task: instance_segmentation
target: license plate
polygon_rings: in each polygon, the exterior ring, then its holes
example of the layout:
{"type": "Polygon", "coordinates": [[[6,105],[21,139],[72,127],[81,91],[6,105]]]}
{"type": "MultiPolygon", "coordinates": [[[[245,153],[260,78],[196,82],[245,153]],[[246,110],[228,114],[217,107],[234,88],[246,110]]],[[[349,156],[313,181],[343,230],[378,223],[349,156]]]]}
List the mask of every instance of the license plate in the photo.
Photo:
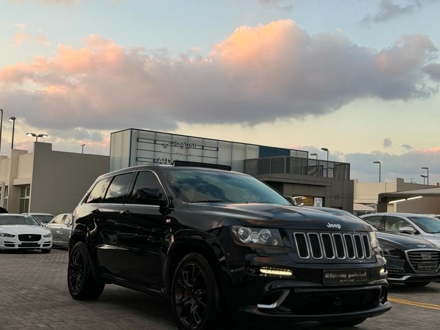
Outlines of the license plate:
{"type": "Polygon", "coordinates": [[[417,270],[420,271],[436,271],[438,267],[438,264],[436,263],[427,263],[425,264],[418,264],[417,266],[417,270]]]}
{"type": "Polygon", "coordinates": [[[350,284],[365,283],[368,279],[367,270],[324,270],[323,277],[323,284],[333,285],[340,284],[350,284]]]}
{"type": "Polygon", "coordinates": [[[39,247],[39,244],[37,243],[22,243],[18,246],[21,247],[39,247]]]}

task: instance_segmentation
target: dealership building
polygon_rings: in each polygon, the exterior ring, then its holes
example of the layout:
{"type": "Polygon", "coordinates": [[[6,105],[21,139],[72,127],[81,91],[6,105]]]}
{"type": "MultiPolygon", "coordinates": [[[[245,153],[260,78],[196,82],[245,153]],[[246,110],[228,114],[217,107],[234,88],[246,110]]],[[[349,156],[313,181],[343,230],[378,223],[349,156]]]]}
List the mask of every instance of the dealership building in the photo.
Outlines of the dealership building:
{"type": "Polygon", "coordinates": [[[0,204],[11,213],[38,212],[55,214],[72,212],[75,207],[86,191],[97,177],[106,172],[132,166],[152,163],[171,164],[177,160],[230,166],[232,170],[249,174],[266,183],[285,196],[293,197],[298,205],[333,207],[353,211],[353,197],[354,185],[350,177],[350,164],[310,158],[308,151],[235,142],[131,128],[111,133],[110,156],[56,151],[52,150],[52,144],[43,142],[34,142],[34,152],[24,150],[12,149],[10,157],[0,155],[0,177],[1,195],[0,204]]]}
{"type": "Polygon", "coordinates": [[[353,212],[353,182],[350,178],[350,164],[310,158],[308,151],[220,140],[130,128],[112,133],[110,148],[110,170],[115,170],[127,167],[151,163],[166,164],[171,164],[176,160],[210,164],[229,165],[232,170],[249,174],[257,178],[271,186],[283,195],[295,198],[298,205],[323,206],[343,209],[353,212]]]}

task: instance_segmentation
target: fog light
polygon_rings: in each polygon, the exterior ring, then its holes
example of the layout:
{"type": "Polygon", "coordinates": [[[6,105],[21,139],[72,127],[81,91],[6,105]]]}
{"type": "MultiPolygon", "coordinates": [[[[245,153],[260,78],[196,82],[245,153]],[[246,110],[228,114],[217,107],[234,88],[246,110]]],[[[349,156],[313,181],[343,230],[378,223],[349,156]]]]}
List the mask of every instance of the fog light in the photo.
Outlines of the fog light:
{"type": "Polygon", "coordinates": [[[379,272],[381,276],[383,276],[387,275],[387,272],[386,268],[381,268],[379,272]]]}
{"type": "Polygon", "coordinates": [[[288,270],[289,269],[284,269],[272,268],[262,267],[261,269],[260,267],[260,272],[263,274],[281,276],[292,276],[292,271],[288,270]]]}

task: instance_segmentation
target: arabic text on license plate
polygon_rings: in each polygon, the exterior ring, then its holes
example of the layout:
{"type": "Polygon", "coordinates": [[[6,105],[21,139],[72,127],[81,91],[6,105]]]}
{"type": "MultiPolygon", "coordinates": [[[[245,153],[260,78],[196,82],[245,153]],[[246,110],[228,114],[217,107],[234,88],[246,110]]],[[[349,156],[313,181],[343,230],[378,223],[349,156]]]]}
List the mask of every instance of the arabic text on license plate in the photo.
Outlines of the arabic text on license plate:
{"type": "Polygon", "coordinates": [[[323,284],[351,284],[364,282],[368,280],[367,270],[325,270],[323,276],[323,284]]]}

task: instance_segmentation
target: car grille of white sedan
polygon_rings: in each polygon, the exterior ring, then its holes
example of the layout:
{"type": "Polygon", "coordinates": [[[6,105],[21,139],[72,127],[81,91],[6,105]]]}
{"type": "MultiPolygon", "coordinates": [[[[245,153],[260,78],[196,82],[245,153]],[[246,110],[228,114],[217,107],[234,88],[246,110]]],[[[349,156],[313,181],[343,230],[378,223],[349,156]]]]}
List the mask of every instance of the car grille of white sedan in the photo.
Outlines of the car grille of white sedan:
{"type": "Polygon", "coordinates": [[[18,235],[19,240],[23,242],[38,241],[41,239],[41,235],[33,234],[20,234],[22,235],[18,235]]]}

